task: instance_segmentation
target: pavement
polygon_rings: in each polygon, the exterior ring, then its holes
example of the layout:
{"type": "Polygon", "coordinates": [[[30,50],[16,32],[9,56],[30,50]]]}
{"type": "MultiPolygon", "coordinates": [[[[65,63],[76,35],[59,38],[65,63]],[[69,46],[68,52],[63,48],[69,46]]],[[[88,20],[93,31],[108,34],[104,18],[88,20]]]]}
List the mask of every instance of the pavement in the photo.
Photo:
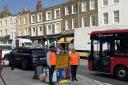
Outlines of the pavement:
{"type": "MultiPolygon", "coordinates": [[[[11,68],[9,67],[4,67],[2,71],[2,75],[4,79],[7,84],[8,85],[49,85],[47,83],[39,81],[40,80],[32,79],[34,72],[32,71],[23,71],[19,69],[15,69],[14,71],[9,69],[11,68]]],[[[98,81],[79,75],[77,75],[77,77],[78,81],[76,82],[72,82],[69,80],[70,81],[66,84],[61,84],[57,83],[56,85],[112,85],[110,84],[105,83],[98,81]]],[[[1,80],[0,78],[0,85],[4,85],[2,81],[1,80]]]]}

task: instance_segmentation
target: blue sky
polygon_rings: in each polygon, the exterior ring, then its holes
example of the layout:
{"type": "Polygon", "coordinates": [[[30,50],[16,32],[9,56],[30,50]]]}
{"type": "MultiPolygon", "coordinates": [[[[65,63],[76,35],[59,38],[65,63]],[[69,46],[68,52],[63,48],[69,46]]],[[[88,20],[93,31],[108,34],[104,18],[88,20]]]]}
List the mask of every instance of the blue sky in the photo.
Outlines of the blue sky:
{"type": "MultiPolygon", "coordinates": [[[[33,11],[35,10],[35,4],[36,0],[0,0],[0,12],[2,10],[3,6],[7,5],[12,14],[16,14],[21,10],[24,8],[26,8],[33,11]]],[[[65,2],[67,0],[41,0],[43,5],[43,6],[47,7],[56,5],[57,4],[65,2]]]]}

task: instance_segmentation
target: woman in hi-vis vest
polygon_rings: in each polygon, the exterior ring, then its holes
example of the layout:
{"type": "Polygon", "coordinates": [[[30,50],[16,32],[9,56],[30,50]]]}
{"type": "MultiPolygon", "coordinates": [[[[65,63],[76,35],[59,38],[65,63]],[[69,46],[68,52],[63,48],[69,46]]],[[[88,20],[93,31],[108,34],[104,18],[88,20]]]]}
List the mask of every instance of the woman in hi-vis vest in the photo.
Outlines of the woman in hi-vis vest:
{"type": "Polygon", "coordinates": [[[52,81],[53,74],[56,66],[56,56],[54,50],[54,46],[50,46],[50,49],[47,54],[47,64],[49,68],[49,85],[54,85],[54,83],[52,81]]]}
{"type": "Polygon", "coordinates": [[[77,81],[78,81],[76,77],[77,70],[79,63],[79,58],[80,60],[78,52],[77,53],[75,49],[72,49],[71,53],[70,54],[70,63],[71,73],[72,81],[76,80],[77,81]]]}

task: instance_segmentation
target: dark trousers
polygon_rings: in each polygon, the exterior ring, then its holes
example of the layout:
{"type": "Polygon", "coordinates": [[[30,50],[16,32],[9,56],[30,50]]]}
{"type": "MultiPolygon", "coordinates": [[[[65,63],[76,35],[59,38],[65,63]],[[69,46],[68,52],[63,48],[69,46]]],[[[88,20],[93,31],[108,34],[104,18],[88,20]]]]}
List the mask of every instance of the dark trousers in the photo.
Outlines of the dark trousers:
{"type": "Polygon", "coordinates": [[[69,66],[71,67],[71,74],[72,80],[75,80],[76,78],[76,74],[78,65],[73,65],[69,66]]]}
{"type": "Polygon", "coordinates": [[[51,68],[49,68],[49,83],[51,84],[52,83],[52,79],[55,68],[55,65],[51,65],[51,68]]]}

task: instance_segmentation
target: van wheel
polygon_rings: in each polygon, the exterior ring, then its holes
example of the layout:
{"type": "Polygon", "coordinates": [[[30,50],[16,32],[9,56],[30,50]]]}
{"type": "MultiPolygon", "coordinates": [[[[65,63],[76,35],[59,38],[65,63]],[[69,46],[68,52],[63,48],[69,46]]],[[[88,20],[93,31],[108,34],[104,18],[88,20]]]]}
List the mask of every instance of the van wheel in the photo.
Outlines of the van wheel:
{"type": "Polygon", "coordinates": [[[27,60],[23,60],[21,66],[21,67],[23,70],[27,70],[28,66],[28,61],[27,60]]]}
{"type": "Polygon", "coordinates": [[[122,80],[128,80],[128,69],[126,67],[120,66],[122,67],[117,67],[115,71],[115,75],[117,79],[122,80]]]}

